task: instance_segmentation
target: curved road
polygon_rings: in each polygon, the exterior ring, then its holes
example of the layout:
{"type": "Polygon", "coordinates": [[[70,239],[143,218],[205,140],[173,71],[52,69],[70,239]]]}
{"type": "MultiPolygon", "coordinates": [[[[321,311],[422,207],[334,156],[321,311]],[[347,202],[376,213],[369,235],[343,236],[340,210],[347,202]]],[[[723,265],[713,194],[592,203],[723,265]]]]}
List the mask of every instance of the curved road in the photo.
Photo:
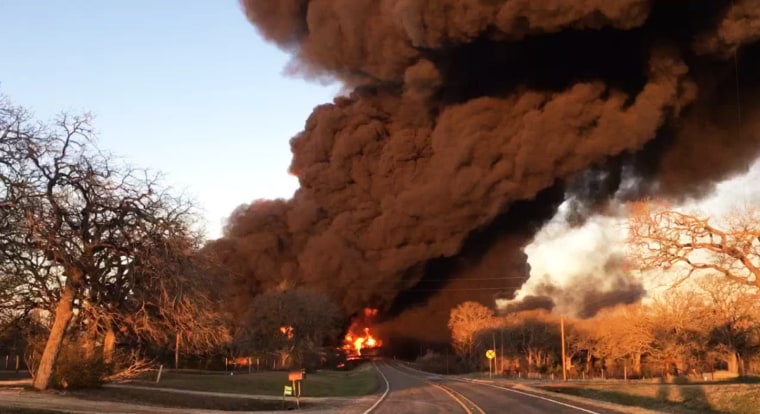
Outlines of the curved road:
{"type": "Polygon", "coordinates": [[[386,397],[372,412],[380,414],[429,413],[453,413],[476,414],[503,413],[547,414],[617,414],[621,412],[596,407],[552,397],[550,398],[505,386],[488,383],[457,380],[413,370],[400,365],[387,362],[379,362],[378,367],[390,384],[390,391],[386,397]]]}

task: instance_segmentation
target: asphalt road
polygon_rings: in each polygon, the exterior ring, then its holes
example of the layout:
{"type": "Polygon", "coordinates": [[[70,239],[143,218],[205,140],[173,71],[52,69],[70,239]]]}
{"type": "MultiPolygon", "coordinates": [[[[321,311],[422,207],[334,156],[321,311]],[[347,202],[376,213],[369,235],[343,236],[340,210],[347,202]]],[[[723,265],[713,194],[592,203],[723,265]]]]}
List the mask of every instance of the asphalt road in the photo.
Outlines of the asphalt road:
{"type": "Polygon", "coordinates": [[[390,386],[390,391],[383,401],[373,410],[371,414],[388,414],[421,413],[432,414],[455,413],[468,413],[447,390],[428,381],[426,377],[417,373],[399,368],[384,362],[378,362],[377,367],[386,377],[390,386]]]}
{"type": "Polygon", "coordinates": [[[392,363],[382,362],[377,365],[390,384],[390,391],[386,397],[373,412],[381,414],[429,413],[502,414],[510,413],[531,414],[617,414],[620,412],[590,406],[557,398],[539,395],[505,386],[486,383],[452,380],[441,376],[423,373],[392,363]]]}

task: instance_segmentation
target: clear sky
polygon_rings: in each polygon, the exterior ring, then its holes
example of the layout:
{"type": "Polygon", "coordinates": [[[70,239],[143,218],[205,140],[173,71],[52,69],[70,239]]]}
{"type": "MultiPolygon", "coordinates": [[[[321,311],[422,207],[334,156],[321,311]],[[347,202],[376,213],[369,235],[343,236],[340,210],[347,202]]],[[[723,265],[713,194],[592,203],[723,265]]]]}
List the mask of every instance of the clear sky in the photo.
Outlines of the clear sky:
{"type": "Polygon", "coordinates": [[[223,220],[239,204],[262,198],[291,197],[298,181],[287,173],[291,155],[288,142],[303,126],[314,105],[331,101],[339,87],[320,85],[282,75],[289,56],[262,40],[245,18],[237,0],[140,0],[120,1],[86,0],[0,0],[0,39],[4,39],[0,65],[0,91],[16,103],[30,108],[38,118],[49,119],[61,111],[92,111],[101,147],[126,159],[130,164],[165,172],[167,183],[192,195],[203,210],[210,238],[219,236],[223,220]]]}

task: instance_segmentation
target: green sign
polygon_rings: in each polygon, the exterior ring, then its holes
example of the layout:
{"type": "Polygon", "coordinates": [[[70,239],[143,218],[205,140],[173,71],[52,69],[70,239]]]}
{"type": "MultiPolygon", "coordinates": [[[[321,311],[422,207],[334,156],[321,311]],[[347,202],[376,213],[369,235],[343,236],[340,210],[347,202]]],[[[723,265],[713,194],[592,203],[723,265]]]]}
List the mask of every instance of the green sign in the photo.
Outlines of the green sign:
{"type": "Polygon", "coordinates": [[[293,387],[291,386],[285,385],[284,388],[284,395],[287,396],[292,396],[293,394],[293,387]]]}

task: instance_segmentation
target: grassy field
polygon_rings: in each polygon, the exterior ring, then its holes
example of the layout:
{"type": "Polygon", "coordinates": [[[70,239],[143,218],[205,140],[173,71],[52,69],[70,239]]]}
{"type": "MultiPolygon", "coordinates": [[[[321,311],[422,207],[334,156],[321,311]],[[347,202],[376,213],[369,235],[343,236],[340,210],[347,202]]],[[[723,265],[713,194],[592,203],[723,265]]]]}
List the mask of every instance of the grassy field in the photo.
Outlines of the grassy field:
{"type": "Polygon", "coordinates": [[[757,413],[760,406],[760,385],[735,383],[734,384],[712,383],[682,385],[647,383],[616,383],[612,384],[594,383],[592,384],[573,384],[543,387],[547,390],[616,403],[624,405],[635,406],[672,413],[682,414],[705,413],[742,414],[757,413]]]}
{"type": "Polygon", "coordinates": [[[21,371],[17,372],[13,370],[0,370],[0,380],[14,380],[30,378],[29,372],[25,371],[21,371]]]}
{"type": "MultiPolygon", "coordinates": [[[[242,394],[275,395],[282,395],[284,385],[288,385],[287,372],[281,371],[262,372],[247,374],[225,375],[221,373],[169,371],[162,375],[161,382],[157,384],[152,380],[134,381],[135,385],[202,391],[242,394]]],[[[350,371],[332,371],[322,370],[312,373],[308,373],[302,383],[302,397],[328,397],[359,396],[371,394],[378,389],[379,383],[375,369],[369,364],[364,364],[350,371]]]]}
{"type": "Polygon", "coordinates": [[[66,414],[65,412],[34,409],[5,407],[0,407],[0,413],[5,414],[66,414]]]}
{"type": "MultiPolygon", "coordinates": [[[[185,394],[158,392],[146,390],[120,389],[105,388],[101,389],[82,390],[70,392],[69,395],[92,401],[105,401],[176,408],[195,409],[204,409],[230,411],[274,411],[283,409],[283,401],[275,400],[261,400],[204,396],[185,394]]],[[[295,402],[288,400],[285,409],[295,408],[295,402]]],[[[302,402],[301,408],[310,406],[302,402]]],[[[1,408],[0,412],[5,413],[1,408]]],[[[28,414],[24,412],[19,414],[28,414]]]]}

